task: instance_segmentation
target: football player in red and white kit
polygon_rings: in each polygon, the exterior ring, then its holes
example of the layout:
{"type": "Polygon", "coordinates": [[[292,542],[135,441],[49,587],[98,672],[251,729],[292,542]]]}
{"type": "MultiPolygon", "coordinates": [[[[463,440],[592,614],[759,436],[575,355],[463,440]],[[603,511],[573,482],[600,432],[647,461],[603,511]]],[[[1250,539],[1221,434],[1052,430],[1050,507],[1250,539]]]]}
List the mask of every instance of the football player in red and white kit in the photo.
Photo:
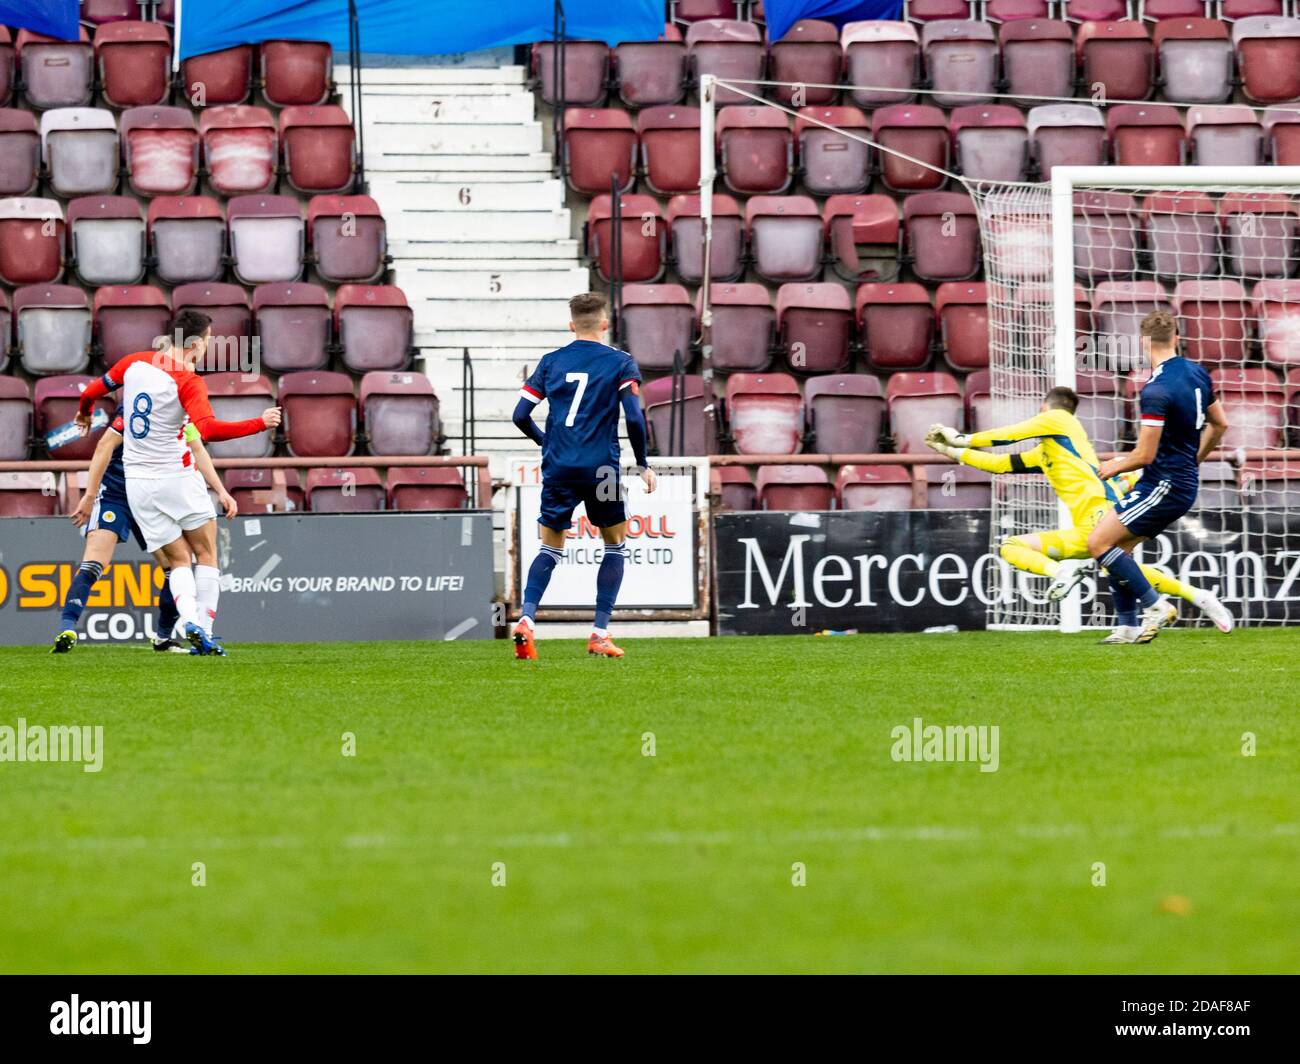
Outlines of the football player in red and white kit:
{"type": "Polygon", "coordinates": [[[128,354],[83,392],[76,422],[87,435],[95,401],[121,387],[123,394],[119,409],[125,424],[123,459],[129,508],[150,552],[162,549],[170,565],[169,585],[181,620],[177,623],[187,640],[202,654],[225,653],[211,635],[219,594],[220,573],[217,567],[215,511],[185,439],[185,421],[191,421],[205,442],[229,440],[276,428],[282,419],[279,408],[268,408],[261,417],[234,422],[218,421],[210,406],[206,385],[193,368],[204,357],[211,335],[211,318],[199,312],[186,309],[176,316],[173,337],[164,338],[158,350],[128,354]]]}

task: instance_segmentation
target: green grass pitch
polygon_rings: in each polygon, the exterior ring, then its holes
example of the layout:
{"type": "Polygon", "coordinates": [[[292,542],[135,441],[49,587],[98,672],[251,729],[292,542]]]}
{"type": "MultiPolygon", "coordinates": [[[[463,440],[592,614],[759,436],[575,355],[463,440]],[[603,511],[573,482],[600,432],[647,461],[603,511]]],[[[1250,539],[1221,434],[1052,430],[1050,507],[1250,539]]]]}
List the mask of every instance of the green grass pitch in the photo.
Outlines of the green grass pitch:
{"type": "Polygon", "coordinates": [[[588,659],[580,642],[542,642],[540,663],[515,663],[508,643],[234,646],[229,659],[198,659],[84,645],[63,659],[36,648],[0,650],[0,725],[102,724],[104,769],[93,775],[72,764],[0,763],[0,969],[7,972],[818,971],[889,972],[1271,972],[1300,970],[1300,768],[1296,687],[1300,632],[1172,630],[1148,647],[1098,647],[1095,635],[986,634],[627,641],[625,661],[588,659]],[[897,763],[889,731],[917,716],[929,724],[998,724],[999,771],[982,774],[974,763],[897,763]],[[355,757],[343,757],[344,732],[355,734],[355,757]],[[1244,733],[1255,735],[1256,755],[1243,757],[1244,733]],[[205,865],[206,885],[193,885],[195,861],[205,865]]]}

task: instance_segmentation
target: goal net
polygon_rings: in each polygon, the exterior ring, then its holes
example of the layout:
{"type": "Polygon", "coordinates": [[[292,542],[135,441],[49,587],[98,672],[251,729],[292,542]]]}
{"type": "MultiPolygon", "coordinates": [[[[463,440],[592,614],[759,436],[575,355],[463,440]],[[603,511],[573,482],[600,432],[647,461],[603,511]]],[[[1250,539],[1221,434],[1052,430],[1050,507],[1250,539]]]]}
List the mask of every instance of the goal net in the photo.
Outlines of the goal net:
{"type": "MultiPolygon", "coordinates": [[[[988,377],[935,360],[933,368],[960,376],[971,431],[1031,417],[1052,385],[1068,385],[1080,393],[1079,415],[1100,457],[1133,448],[1137,434],[1138,392],[1151,373],[1138,341],[1138,323],[1153,308],[1176,314],[1182,353],[1206,367],[1231,425],[1221,447],[1201,468],[1201,489],[1195,508],[1162,535],[1138,549],[1139,561],[1161,567],[1185,583],[1215,592],[1243,625],[1300,623],[1300,451],[1287,448],[1300,440],[1300,167],[1054,167],[1048,182],[978,181],[911,153],[922,139],[877,140],[863,124],[848,128],[828,122],[833,112],[795,109],[763,97],[779,83],[702,79],[701,209],[708,241],[718,133],[713,97],[717,88],[793,118],[867,148],[881,174],[869,187],[878,192],[892,161],[916,172],[933,171],[934,185],[969,195],[978,220],[980,273],[971,281],[984,282],[989,342],[988,377]]],[[[988,624],[996,628],[1109,627],[1114,618],[1105,580],[1089,562],[1084,580],[1062,604],[1047,601],[1047,580],[999,565],[988,565],[988,624]]],[[[989,546],[995,555],[1004,537],[1069,526],[1072,522],[1041,475],[1001,475],[993,481],[989,546]]],[[[921,281],[934,296],[942,279],[922,275],[904,223],[899,279],[921,281]]],[[[1196,607],[1179,602],[1180,624],[1208,624],[1196,607]]],[[[702,303],[707,320],[709,297],[706,275],[702,303]]],[[[902,208],[907,196],[896,190],[890,193],[902,208]]]]}

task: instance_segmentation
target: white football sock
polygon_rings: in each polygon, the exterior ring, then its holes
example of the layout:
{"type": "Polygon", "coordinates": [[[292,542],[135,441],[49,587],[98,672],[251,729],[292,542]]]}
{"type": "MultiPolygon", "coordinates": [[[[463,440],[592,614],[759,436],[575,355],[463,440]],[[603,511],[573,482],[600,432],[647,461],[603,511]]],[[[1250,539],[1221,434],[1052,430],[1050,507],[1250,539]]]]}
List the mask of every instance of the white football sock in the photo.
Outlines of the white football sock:
{"type": "Polygon", "coordinates": [[[607,638],[609,634],[608,629],[593,627],[593,634],[598,637],[603,638],[607,638]]]}
{"type": "Polygon", "coordinates": [[[219,597],[220,569],[210,566],[196,565],[193,570],[196,587],[197,609],[200,624],[208,635],[212,635],[219,597]]]}
{"type": "Polygon", "coordinates": [[[169,584],[179,617],[177,627],[182,629],[186,623],[199,623],[196,583],[194,574],[190,566],[174,566],[169,575],[169,584]]]}

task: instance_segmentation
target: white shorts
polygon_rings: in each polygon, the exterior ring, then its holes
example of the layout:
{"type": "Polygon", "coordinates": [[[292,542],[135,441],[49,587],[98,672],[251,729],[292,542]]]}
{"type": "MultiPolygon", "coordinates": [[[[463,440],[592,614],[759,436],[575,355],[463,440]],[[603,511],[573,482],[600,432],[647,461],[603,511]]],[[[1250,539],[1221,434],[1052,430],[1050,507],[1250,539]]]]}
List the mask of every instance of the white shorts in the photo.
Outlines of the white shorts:
{"type": "Polygon", "coordinates": [[[147,551],[152,552],[179,539],[183,532],[194,530],[215,519],[215,511],[203,479],[196,473],[190,472],[179,476],[161,479],[127,478],[127,493],[133,519],[144,537],[147,551]]]}

